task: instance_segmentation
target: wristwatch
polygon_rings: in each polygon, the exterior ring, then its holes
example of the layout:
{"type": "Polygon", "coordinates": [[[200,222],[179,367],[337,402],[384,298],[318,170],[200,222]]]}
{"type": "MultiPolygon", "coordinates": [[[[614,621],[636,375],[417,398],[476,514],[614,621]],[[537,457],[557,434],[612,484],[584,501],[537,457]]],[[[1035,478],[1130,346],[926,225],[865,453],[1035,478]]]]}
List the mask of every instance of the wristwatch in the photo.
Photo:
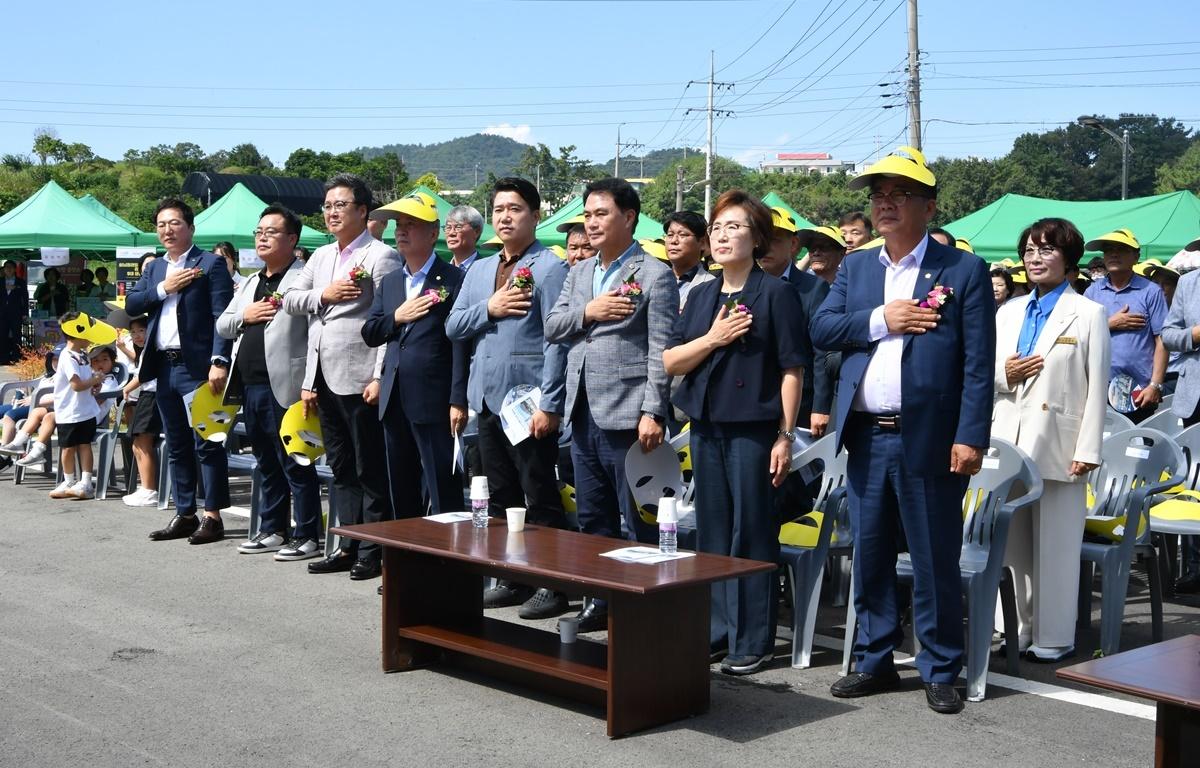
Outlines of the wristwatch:
{"type": "Polygon", "coordinates": [[[1161,392],[1162,388],[1162,384],[1160,383],[1152,381],[1148,383],[1147,388],[1151,387],[1161,392]]]}
{"type": "Polygon", "coordinates": [[[796,434],[794,430],[778,430],[778,436],[784,437],[790,442],[794,442],[796,438],[796,434]]]}

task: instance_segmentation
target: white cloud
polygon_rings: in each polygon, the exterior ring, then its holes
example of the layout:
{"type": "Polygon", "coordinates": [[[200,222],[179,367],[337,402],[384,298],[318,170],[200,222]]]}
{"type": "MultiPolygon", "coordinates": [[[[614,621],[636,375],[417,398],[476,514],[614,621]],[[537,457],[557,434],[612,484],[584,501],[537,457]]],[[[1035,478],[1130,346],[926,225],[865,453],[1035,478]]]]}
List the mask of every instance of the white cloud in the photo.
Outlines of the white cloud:
{"type": "Polygon", "coordinates": [[[482,131],[486,135],[496,135],[506,137],[525,144],[532,144],[531,137],[531,127],[527,124],[523,124],[514,126],[508,123],[502,123],[498,125],[489,125],[482,131]]]}

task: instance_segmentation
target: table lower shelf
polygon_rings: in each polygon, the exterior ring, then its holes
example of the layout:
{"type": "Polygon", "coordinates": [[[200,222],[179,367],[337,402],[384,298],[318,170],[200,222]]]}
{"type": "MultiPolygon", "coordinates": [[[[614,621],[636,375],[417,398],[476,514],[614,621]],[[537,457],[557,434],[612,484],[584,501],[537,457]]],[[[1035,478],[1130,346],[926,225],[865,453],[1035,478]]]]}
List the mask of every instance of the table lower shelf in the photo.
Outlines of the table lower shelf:
{"type": "Polygon", "coordinates": [[[467,626],[413,625],[397,629],[399,637],[560,679],[577,684],[605,691],[610,687],[607,665],[608,646],[582,639],[572,644],[561,644],[558,634],[493,618],[481,617],[477,623],[467,626]]]}

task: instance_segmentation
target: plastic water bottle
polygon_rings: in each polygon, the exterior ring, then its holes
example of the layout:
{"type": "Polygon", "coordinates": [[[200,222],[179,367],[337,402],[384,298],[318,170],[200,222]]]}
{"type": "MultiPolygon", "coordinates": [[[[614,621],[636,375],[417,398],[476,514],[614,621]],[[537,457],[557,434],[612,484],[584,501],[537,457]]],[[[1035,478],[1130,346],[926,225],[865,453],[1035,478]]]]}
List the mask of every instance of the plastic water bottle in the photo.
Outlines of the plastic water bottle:
{"type": "Polygon", "coordinates": [[[677,518],[676,499],[672,497],[662,497],[659,502],[657,519],[659,530],[659,549],[662,554],[677,554],[677,518]]]}
{"type": "Polygon", "coordinates": [[[489,493],[487,477],[477,476],[471,479],[470,498],[472,517],[472,523],[475,528],[487,528],[489,521],[488,511],[489,507],[489,493]]]}

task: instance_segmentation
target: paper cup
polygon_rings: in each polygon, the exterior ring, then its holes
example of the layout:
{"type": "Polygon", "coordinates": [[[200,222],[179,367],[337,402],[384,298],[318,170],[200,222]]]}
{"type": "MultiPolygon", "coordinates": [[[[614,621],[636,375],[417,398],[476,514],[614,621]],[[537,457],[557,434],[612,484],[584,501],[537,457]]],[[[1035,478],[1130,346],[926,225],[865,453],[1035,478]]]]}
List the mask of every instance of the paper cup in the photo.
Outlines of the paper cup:
{"type": "Polygon", "coordinates": [[[561,644],[571,644],[576,643],[579,621],[576,617],[565,617],[559,619],[558,625],[560,637],[561,644]]]}
{"type": "Polygon", "coordinates": [[[518,532],[523,531],[525,524],[526,508],[515,507],[505,509],[507,521],[507,527],[510,532],[518,532]]]}

